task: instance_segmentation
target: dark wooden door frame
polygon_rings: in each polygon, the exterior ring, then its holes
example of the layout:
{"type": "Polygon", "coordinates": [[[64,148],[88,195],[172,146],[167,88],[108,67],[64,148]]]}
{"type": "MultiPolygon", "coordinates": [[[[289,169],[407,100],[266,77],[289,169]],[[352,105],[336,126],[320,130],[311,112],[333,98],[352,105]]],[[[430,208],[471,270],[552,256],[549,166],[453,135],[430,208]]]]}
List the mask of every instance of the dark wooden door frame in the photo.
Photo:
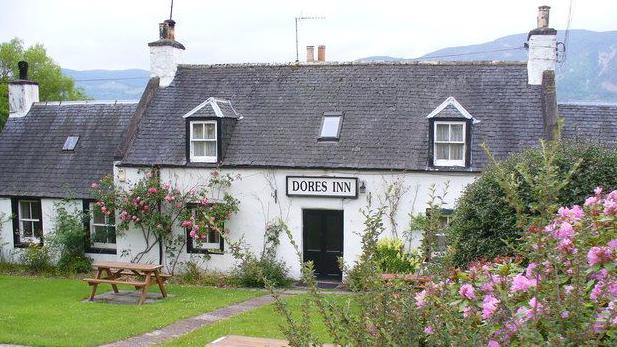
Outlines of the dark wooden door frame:
{"type": "Polygon", "coordinates": [[[344,251],[344,210],[318,209],[302,209],[303,253],[303,261],[314,260],[315,271],[319,278],[325,279],[342,280],[342,275],[338,262],[338,257],[343,257],[344,251]],[[310,255],[308,248],[308,230],[307,219],[310,215],[314,216],[319,214],[320,240],[320,251],[318,255],[310,255]],[[326,225],[328,216],[340,215],[340,225],[338,228],[340,234],[338,241],[340,244],[340,250],[328,250],[328,239],[326,235],[326,225]],[[329,271],[326,273],[322,273],[323,270],[329,271]]]}

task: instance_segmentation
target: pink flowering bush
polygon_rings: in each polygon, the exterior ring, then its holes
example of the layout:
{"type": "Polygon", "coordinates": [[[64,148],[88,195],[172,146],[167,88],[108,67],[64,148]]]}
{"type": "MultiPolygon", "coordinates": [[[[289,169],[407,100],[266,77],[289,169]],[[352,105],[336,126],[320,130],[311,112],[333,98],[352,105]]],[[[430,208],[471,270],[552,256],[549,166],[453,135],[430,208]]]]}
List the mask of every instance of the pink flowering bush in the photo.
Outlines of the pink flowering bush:
{"type": "Polygon", "coordinates": [[[518,345],[615,345],[617,333],[617,190],[605,194],[598,188],[593,196],[588,198],[583,206],[561,207],[548,226],[531,226],[522,238],[522,253],[526,258],[526,266],[519,260],[474,263],[465,271],[455,271],[441,281],[429,282],[424,289],[415,295],[415,306],[431,331],[426,337],[427,344],[482,345],[497,346],[518,345]]]}
{"type": "Polygon", "coordinates": [[[117,230],[121,232],[136,230],[142,233],[145,244],[145,248],[132,256],[132,261],[136,262],[161,242],[171,259],[168,270],[173,272],[181,249],[186,245],[186,238],[182,235],[174,235],[174,229],[179,228],[188,230],[189,236],[198,242],[206,238],[207,233],[216,232],[225,237],[224,223],[238,210],[238,201],[229,194],[224,195],[223,201],[211,201],[210,197],[214,189],[223,184],[228,188],[231,184],[232,179],[226,175],[221,175],[215,171],[209,183],[203,186],[186,191],[182,191],[168,183],[162,183],[158,174],[155,170],[145,172],[144,177],[137,182],[128,189],[120,189],[114,185],[113,177],[107,176],[97,182],[93,183],[91,187],[96,200],[96,206],[104,215],[111,216],[117,213],[118,219],[117,230]]]}

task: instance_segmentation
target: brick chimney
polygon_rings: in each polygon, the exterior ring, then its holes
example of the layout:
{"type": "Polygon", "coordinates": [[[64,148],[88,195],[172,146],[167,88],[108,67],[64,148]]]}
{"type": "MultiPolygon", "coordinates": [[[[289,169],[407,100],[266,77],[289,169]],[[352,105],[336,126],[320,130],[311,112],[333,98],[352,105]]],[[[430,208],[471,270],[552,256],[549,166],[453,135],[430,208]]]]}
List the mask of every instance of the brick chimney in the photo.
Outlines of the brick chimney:
{"type": "Polygon", "coordinates": [[[318,48],[318,62],[321,63],[325,62],[326,60],[326,46],[324,45],[319,45],[318,48]]]}
{"type": "Polygon", "coordinates": [[[528,41],[526,45],[528,49],[528,62],[527,66],[528,74],[528,83],[531,85],[541,85],[544,71],[555,71],[557,56],[557,31],[549,26],[549,18],[550,6],[540,6],[538,9],[537,28],[530,31],[528,35],[528,41]]]}
{"type": "Polygon", "coordinates": [[[150,77],[159,77],[160,81],[159,86],[163,88],[169,86],[175,75],[178,64],[182,62],[182,54],[185,48],[181,43],[175,40],[175,21],[168,19],[159,24],[159,40],[148,43],[150,50],[150,60],[151,64],[150,77]]]}
{"type": "Polygon", "coordinates": [[[309,63],[313,63],[314,61],[314,46],[306,46],[306,62],[309,63]]]}
{"type": "Polygon", "coordinates": [[[9,96],[9,117],[22,117],[26,115],[30,109],[33,103],[39,101],[39,84],[28,79],[28,63],[24,61],[18,62],[19,74],[19,78],[20,79],[8,82],[9,96]]]}

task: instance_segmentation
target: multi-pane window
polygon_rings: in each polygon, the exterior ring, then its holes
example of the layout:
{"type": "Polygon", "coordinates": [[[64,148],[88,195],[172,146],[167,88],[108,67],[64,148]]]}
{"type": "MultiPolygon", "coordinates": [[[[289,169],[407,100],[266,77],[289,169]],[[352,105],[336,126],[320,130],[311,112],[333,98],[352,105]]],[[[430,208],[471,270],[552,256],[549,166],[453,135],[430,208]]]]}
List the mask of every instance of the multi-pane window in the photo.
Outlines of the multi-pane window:
{"type": "Polygon", "coordinates": [[[439,166],[465,166],[465,157],[466,147],[465,141],[466,135],[465,122],[452,122],[436,121],[434,124],[434,165],[439,166]]]}
{"type": "Polygon", "coordinates": [[[18,204],[19,206],[18,216],[19,228],[20,242],[25,243],[40,243],[43,234],[42,227],[42,219],[41,204],[40,200],[19,200],[18,204]]]}
{"type": "Polygon", "coordinates": [[[338,140],[340,136],[340,132],[342,117],[342,113],[325,113],[322,122],[320,133],[320,140],[338,140]]]}
{"type": "Polygon", "coordinates": [[[435,235],[437,244],[436,244],[433,252],[433,256],[442,256],[446,253],[448,244],[445,232],[450,223],[451,216],[450,215],[451,212],[444,212],[442,209],[442,214],[439,219],[441,228],[435,235]]]}
{"type": "MultiPolygon", "coordinates": [[[[187,243],[187,249],[188,253],[197,253],[222,252],[222,239],[220,234],[218,231],[210,229],[205,234],[198,238],[194,238],[190,237],[190,229],[187,233],[188,242],[187,243]]],[[[191,210],[194,222],[199,225],[205,225],[204,219],[208,217],[198,207],[191,210]]]]}
{"type": "Polygon", "coordinates": [[[109,216],[104,214],[92,203],[90,203],[90,209],[91,213],[90,222],[90,242],[93,248],[103,248],[116,249],[116,234],[115,219],[113,215],[109,216]]]}
{"type": "Polygon", "coordinates": [[[209,162],[213,163],[217,162],[217,126],[216,121],[192,121],[190,124],[190,159],[194,162],[209,162]]]}

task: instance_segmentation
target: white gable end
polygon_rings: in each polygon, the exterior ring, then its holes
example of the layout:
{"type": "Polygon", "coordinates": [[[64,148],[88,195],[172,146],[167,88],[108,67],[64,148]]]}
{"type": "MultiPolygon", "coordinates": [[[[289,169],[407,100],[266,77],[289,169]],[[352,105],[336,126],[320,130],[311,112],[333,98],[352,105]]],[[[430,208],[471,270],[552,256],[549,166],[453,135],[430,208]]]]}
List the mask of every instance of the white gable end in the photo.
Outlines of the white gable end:
{"type": "Polygon", "coordinates": [[[436,116],[441,112],[447,107],[451,105],[458,110],[458,111],[464,118],[472,120],[474,124],[481,122],[472,116],[453,96],[450,96],[441,104],[430,113],[426,118],[432,118],[436,116]]]}

